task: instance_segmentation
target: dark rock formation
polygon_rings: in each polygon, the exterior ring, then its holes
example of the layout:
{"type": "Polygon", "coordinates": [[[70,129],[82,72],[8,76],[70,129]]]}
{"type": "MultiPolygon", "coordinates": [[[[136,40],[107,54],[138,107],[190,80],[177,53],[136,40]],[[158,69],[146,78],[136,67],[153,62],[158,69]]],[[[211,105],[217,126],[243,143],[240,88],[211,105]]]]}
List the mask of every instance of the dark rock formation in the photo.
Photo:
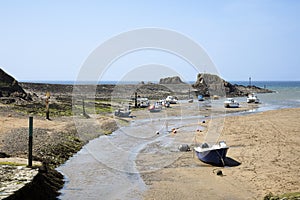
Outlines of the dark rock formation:
{"type": "Polygon", "coordinates": [[[27,94],[19,84],[17,80],[16,80],[11,76],[9,75],[0,68],[0,94],[1,102],[6,103],[12,103],[19,100],[19,99],[26,100],[31,100],[31,99],[30,95],[27,94]]]}
{"type": "Polygon", "coordinates": [[[234,84],[232,84],[220,78],[219,76],[210,74],[198,74],[197,79],[197,81],[191,86],[197,90],[196,94],[201,94],[205,96],[210,96],[214,95],[223,96],[245,96],[249,94],[250,93],[269,93],[273,92],[273,91],[266,89],[261,88],[254,86],[246,86],[234,84]]]}
{"type": "Polygon", "coordinates": [[[173,77],[161,78],[159,82],[159,84],[178,84],[185,83],[179,78],[181,77],[175,76],[173,77]]]}
{"type": "Polygon", "coordinates": [[[224,83],[225,81],[218,76],[217,75],[207,74],[198,74],[196,82],[191,86],[196,89],[197,89],[197,93],[206,96],[211,96],[216,95],[221,96],[225,96],[225,90],[224,83]]]}

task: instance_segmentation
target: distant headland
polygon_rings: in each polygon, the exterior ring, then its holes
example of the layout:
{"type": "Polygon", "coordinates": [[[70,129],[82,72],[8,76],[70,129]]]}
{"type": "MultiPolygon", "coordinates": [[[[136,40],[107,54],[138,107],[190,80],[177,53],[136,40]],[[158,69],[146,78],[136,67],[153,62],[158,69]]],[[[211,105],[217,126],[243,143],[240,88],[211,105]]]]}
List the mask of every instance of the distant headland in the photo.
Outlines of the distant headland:
{"type": "MultiPolygon", "coordinates": [[[[141,96],[147,97],[150,99],[157,99],[164,98],[169,95],[174,95],[180,98],[186,98],[186,96],[190,94],[195,96],[200,94],[207,97],[214,95],[231,97],[244,96],[248,95],[250,93],[269,93],[274,92],[268,89],[262,88],[252,85],[247,86],[232,84],[215,75],[203,73],[198,74],[196,82],[192,84],[183,82],[178,76],[161,78],[158,83],[149,83],[141,82],[137,84],[124,84],[120,85],[112,84],[105,84],[97,85],[96,90],[96,98],[107,99],[111,97],[113,92],[122,91],[120,88],[126,88],[126,91],[136,91],[141,96]]],[[[48,91],[55,96],[71,98],[73,91],[73,84],[59,84],[37,83],[31,83],[19,82],[0,68],[0,101],[7,104],[14,103],[21,104],[28,101],[37,100],[48,91]]],[[[81,85],[82,88],[89,87],[86,85],[81,85]]]]}

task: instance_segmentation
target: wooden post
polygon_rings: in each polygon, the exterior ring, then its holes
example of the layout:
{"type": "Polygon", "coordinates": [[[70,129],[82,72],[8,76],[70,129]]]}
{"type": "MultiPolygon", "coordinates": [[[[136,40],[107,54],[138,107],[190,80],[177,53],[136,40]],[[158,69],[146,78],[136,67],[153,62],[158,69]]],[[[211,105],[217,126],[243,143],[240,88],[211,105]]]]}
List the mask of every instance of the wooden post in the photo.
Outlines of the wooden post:
{"type": "Polygon", "coordinates": [[[32,165],[32,154],[33,138],[33,118],[31,115],[29,118],[29,135],[28,150],[28,166],[31,167],[32,165]]]}
{"type": "Polygon", "coordinates": [[[46,107],[46,119],[49,120],[50,120],[49,115],[49,106],[50,92],[46,92],[46,101],[45,99],[46,107]]]}
{"type": "Polygon", "coordinates": [[[135,92],[135,108],[139,107],[137,105],[137,92],[135,92]]]}
{"type": "Polygon", "coordinates": [[[83,112],[83,116],[86,116],[85,107],[85,101],[84,100],[85,98],[83,96],[82,102],[83,112]]]}

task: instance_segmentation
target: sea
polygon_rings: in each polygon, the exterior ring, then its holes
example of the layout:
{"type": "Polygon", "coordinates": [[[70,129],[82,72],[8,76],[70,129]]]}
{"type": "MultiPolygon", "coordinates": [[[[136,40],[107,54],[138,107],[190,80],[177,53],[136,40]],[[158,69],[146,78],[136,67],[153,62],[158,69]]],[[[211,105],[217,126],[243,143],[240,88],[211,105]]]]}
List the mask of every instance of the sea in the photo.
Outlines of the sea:
{"type": "MultiPolygon", "coordinates": [[[[261,102],[260,108],[257,109],[257,111],[263,111],[280,109],[287,108],[291,108],[300,107],[300,81],[254,81],[250,84],[263,88],[266,88],[275,92],[271,93],[263,93],[257,94],[261,102]]],[[[246,81],[233,81],[230,83],[235,84],[247,86],[250,83],[246,81]]],[[[240,100],[243,101],[241,97],[236,100],[240,100]]]]}

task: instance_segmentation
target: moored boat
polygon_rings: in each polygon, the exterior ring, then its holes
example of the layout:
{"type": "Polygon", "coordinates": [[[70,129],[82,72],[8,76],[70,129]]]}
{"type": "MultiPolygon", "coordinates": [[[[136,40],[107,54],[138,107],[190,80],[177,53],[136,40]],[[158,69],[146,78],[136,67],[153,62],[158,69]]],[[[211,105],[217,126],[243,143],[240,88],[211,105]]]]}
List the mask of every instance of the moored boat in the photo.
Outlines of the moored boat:
{"type": "Polygon", "coordinates": [[[178,100],[177,99],[177,98],[172,96],[168,96],[166,99],[166,102],[169,102],[171,104],[176,104],[178,100]]]}
{"type": "Polygon", "coordinates": [[[204,99],[203,95],[198,95],[198,101],[204,101],[204,99]]]}
{"type": "Polygon", "coordinates": [[[160,112],[162,110],[162,106],[161,102],[157,102],[153,105],[149,106],[148,110],[151,112],[160,112]]]}
{"type": "Polygon", "coordinates": [[[248,103],[259,103],[260,101],[255,93],[250,93],[249,95],[248,93],[247,102],[248,103]]]}
{"type": "Polygon", "coordinates": [[[235,99],[231,98],[227,98],[224,102],[224,107],[227,108],[238,108],[239,106],[239,104],[235,99]]]}
{"type": "Polygon", "coordinates": [[[137,106],[141,108],[145,108],[149,106],[150,104],[149,100],[147,99],[149,98],[137,98],[137,106]]]}
{"type": "Polygon", "coordinates": [[[122,117],[129,117],[130,113],[131,115],[131,110],[125,110],[117,109],[114,113],[115,116],[122,117]]]}
{"type": "Polygon", "coordinates": [[[199,146],[194,148],[195,151],[197,156],[199,159],[200,160],[205,163],[214,165],[219,166],[224,166],[225,164],[224,160],[226,157],[227,152],[229,148],[224,141],[222,141],[217,144],[211,145],[204,143],[203,144],[199,146]]]}

